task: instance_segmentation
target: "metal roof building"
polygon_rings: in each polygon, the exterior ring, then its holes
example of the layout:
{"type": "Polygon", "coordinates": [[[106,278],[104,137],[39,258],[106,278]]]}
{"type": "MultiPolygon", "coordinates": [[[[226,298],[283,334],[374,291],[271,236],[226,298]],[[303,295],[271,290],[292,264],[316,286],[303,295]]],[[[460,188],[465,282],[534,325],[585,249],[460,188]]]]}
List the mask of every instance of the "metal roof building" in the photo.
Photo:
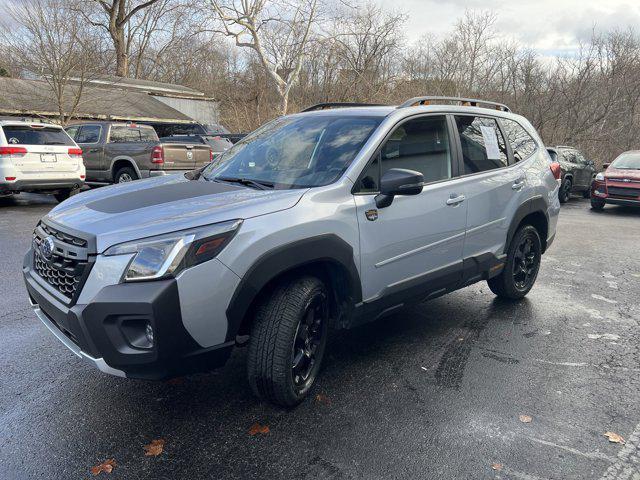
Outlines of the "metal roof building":
{"type": "MultiPolygon", "coordinates": [[[[212,99],[206,97],[203,93],[184,86],[149,81],[106,76],[92,78],[82,84],[78,79],[67,85],[63,102],[65,114],[69,114],[80,87],[82,87],[82,93],[72,118],[134,121],[167,121],[179,123],[191,123],[195,121],[205,124],[219,124],[218,104],[212,99]]],[[[23,116],[48,119],[54,121],[60,117],[58,102],[48,82],[43,80],[29,80],[9,78],[0,78],[0,116],[23,116]]]]}

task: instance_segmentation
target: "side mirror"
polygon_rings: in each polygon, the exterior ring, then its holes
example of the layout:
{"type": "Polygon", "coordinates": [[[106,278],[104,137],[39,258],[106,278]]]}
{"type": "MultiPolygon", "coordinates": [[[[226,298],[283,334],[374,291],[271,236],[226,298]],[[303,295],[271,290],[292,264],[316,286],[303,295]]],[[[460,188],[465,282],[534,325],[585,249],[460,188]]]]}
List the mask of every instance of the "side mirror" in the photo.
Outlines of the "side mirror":
{"type": "Polygon", "coordinates": [[[416,195],[421,193],[423,189],[424,178],[422,173],[408,169],[392,168],[381,177],[380,194],[375,197],[376,207],[383,208],[390,206],[393,200],[396,195],[416,195]]]}
{"type": "Polygon", "coordinates": [[[606,170],[610,165],[610,163],[603,163],[603,170],[606,170]]]}

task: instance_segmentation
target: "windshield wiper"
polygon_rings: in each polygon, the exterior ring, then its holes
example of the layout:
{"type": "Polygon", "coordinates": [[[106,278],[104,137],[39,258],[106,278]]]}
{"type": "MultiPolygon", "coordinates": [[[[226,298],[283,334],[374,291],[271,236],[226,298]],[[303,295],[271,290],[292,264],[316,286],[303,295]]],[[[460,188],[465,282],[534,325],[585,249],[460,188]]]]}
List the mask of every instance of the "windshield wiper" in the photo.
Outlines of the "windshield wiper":
{"type": "Polygon", "coordinates": [[[231,183],[237,183],[243,185],[252,187],[261,190],[266,190],[273,189],[274,185],[273,183],[260,180],[256,180],[244,178],[234,177],[216,177],[212,180],[214,180],[231,183]]]}

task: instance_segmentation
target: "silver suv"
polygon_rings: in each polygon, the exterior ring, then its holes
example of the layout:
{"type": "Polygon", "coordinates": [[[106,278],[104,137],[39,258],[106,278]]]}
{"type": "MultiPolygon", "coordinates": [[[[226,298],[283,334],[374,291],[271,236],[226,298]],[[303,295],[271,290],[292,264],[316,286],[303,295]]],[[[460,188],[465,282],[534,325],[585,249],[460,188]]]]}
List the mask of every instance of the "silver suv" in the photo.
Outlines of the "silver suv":
{"type": "Polygon", "coordinates": [[[407,304],[428,300],[484,279],[497,296],[517,300],[528,293],[537,278],[541,257],[554,239],[559,210],[557,177],[561,170],[553,165],[537,133],[527,120],[509,112],[506,106],[474,100],[420,96],[401,105],[334,108],[322,105],[272,121],[255,131],[202,170],[103,188],[80,194],[55,207],[38,225],[24,263],[24,277],[36,315],[65,346],[103,371],[125,377],[158,379],[223,365],[236,344],[248,342],[248,378],[254,393],[275,403],[291,407],[301,401],[312,386],[320,368],[330,327],[347,328],[380,318],[407,304]]]}

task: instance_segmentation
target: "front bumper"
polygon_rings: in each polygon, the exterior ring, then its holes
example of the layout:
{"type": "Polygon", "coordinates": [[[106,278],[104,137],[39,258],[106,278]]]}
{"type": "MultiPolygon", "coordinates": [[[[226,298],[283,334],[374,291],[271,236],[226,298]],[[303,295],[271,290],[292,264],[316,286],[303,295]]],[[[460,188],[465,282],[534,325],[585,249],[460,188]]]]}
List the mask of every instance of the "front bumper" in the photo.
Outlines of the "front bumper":
{"type": "Polygon", "coordinates": [[[618,188],[618,191],[629,187],[626,185],[616,184],[610,185],[603,182],[594,180],[591,186],[591,198],[599,200],[607,204],[634,207],[640,207],[640,196],[635,197],[635,196],[626,195],[622,196],[618,195],[610,195],[608,187],[618,188]]]}
{"type": "Polygon", "coordinates": [[[68,304],[52,294],[46,283],[31,268],[32,251],[25,258],[23,273],[30,300],[36,314],[47,328],[76,355],[91,363],[102,371],[113,375],[147,379],[163,379],[185,374],[208,370],[224,365],[236,342],[228,342],[203,349],[185,329],[182,321],[177,283],[175,279],[147,282],[117,284],[103,287],[88,304],[68,304]],[[154,345],[150,348],[140,348],[132,341],[129,326],[150,323],[154,332],[154,345]]]}

